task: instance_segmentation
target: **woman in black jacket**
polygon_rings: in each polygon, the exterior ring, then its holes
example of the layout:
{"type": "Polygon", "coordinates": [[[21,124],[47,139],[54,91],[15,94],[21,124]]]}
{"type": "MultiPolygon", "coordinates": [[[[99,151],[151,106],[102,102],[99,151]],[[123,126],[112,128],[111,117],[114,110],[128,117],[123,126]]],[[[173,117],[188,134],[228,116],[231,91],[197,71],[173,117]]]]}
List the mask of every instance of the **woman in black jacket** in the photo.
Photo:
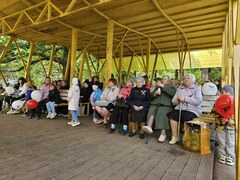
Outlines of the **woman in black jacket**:
{"type": "Polygon", "coordinates": [[[61,100],[59,90],[52,84],[50,84],[49,87],[50,90],[49,91],[48,99],[46,105],[48,112],[48,114],[46,118],[51,118],[51,119],[55,118],[57,114],[55,109],[55,105],[61,103],[61,100]]]}
{"type": "MultiPolygon", "coordinates": [[[[138,128],[138,123],[140,124],[141,128],[145,125],[148,109],[150,105],[150,90],[144,86],[144,79],[141,77],[139,77],[135,79],[136,87],[132,88],[130,95],[128,98],[127,102],[130,108],[130,112],[129,131],[129,137],[131,137],[135,135],[138,128]]],[[[143,139],[144,137],[144,132],[141,130],[139,137],[139,138],[143,139]]]]}

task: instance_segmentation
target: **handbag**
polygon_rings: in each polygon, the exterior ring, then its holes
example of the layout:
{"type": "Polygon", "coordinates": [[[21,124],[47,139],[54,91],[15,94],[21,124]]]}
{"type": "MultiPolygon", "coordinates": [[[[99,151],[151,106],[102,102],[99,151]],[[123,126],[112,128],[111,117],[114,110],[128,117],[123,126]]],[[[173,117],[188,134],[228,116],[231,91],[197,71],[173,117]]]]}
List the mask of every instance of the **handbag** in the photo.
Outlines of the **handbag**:
{"type": "Polygon", "coordinates": [[[202,122],[196,121],[189,121],[184,123],[184,132],[182,144],[184,149],[189,151],[196,152],[200,153],[202,155],[211,153],[210,142],[210,131],[208,126],[207,128],[207,124],[202,122]]]}
{"type": "Polygon", "coordinates": [[[126,102],[121,98],[122,99],[118,99],[115,104],[115,106],[120,107],[126,107],[127,109],[128,106],[126,102]]]}
{"type": "Polygon", "coordinates": [[[109,105],[108,104],[111,102],[107,101],[96,101],[95,104],[95,106],[105,107],[109,105]]]}

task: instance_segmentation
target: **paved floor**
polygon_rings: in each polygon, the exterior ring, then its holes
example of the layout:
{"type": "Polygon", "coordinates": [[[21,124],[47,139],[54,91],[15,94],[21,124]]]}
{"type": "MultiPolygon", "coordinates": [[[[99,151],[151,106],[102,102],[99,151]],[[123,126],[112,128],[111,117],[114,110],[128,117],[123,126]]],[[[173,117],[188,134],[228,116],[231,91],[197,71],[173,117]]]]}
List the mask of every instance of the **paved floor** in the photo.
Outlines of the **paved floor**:
{"type": "Polygon", "coordinates": [[[170,145],[167,143],[157,143],[155,136],[151,137],[148,144],[138,138],[138,136],[132,138],[125,136],[120,136],[117,132],[109,135],[102,125],[97,125],[93,124],[90,118],[82,118],[80,127],[69,127],[65,118],[58,117],[57,119],[51,120],[44,119],[40,120],[30,120],[20,115],[12,115],[0,114],[0,179],[19,179],[23,180],[34,179],[54,179],[58,180],[73,179],[81,180],[88,179],[127,179],[131,180],[148,179],[164,179],[168,180],[175,179],[190,180],[197,179],[201,179],[205,180],[212,179],[213,165],[213,154],[202,156],[183,150],[177,145],[170,145]]]}

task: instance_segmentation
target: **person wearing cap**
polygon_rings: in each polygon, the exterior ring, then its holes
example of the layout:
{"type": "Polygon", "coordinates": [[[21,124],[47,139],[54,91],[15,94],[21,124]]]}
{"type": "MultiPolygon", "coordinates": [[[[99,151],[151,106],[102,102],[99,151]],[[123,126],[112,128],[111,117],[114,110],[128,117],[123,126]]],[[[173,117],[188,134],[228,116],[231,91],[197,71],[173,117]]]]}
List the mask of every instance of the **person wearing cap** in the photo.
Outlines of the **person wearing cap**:
{"type": "MultiPolygon", "coordinates": [[[[235,123],[233,119],[233,117],[228,118],[224,117],[217,113],[216,116],[216,133],[219,145],[218,147],[218,151],[219,159],[218,158],[219,163],[224,164],[231,166],[233,166],[235,163],[235,123]]],[[[231,96],[232,99],[234,95],[234,90],[232,86],[228,85],[225,85],[221,90],[221,95],[219,96],[227,95],[231,96]]]]}
{"type": "Polygon", "coordinates": [[[93,111],[93,122],[96,123],[97,123],[99,118],[95,109],[96,106],[95,103],[97,100],[100,100],[100,97],[103,91],[102,90],[103,86],[102,83],[98,83],[98,85],[94,85],[96,84],[92,85],[92,87],[93,91],[90,97],[90,101],[93,111]]]}
{"type": "Polygon", "coordinates": [[[79,109],[80,90],[79,86],[78,85],[78,80],[77,78],[73,78],[72,81],[72,85],[69,90],[68,93],[68,110],[70,110],[72,117],[72,119],[69,123],[68,121],[68,125],[71,125],[73,127],[80,125],[80,122],[77,116],[77,112],[79,109]]]}
{"type": "MultiPolygon", "coordinates": [[[[26,83],[26,85],[28,89],[26,93],[25,100],[26,102],[31,99],[31,93],[32,93],[35,88],[36,90],[36,87],[31,83],[33,82],[29,81],[26,83]]],[[[29,110],[27,106],[25,106],[25,110],[24,115],[28,117],[29,114],[28,113],[29,110]]]]}
{"type": "MultiPolygon", "coordinates": [[[[138,77],[135,80],[135,84],[137,85],[133,88],[132,89],[130,94],[127,100],[127,102],[130,108],[130,112],[129,129],[129,137],[133,137],[138,129],[139,126],[139,124],[141,129],[144,125],[145,124],[147,115],[148,109],[150,105],[150,90],[145,86],[144,85],[145,82],[143,77],[138,77]]],[[[141,130],[139,136],[140,140],[144,138],[144,133],[142,129],[141,130]]]]}
{"type": "Polygon", "coordinates": [[[153,133],[152,127],[154,123],[155,124],[154,129],[160,129],[161,133],[158,140],[160,142],[164,142],[166,138],[166,130],[170,129],[169,122],[169,118],[168,120],[167,114],[173,110],[172,99],[176,92],[176,88],[173,86],[168,84],[170,79],[171,78],[167,75],[166,75],[161,78],[157,78],[156,82],[156,86],[152,92],[151,93],[151,104],[148,112],[147,119],[147,126],[142,127],[143,131],[149,133],[149,134],[153,133]]]}
{"type": "Polygon", "coordinates": [[[180,121],[180,123],[184,123],[185,121],[189,121],[195,118],[200,116],[202,112],[202,106],[201,108],[202,100],[202,94],[200,86],[196,85],[196,77],[192,74],[185,74],[183,78],[183,85],[180,86],[177,90],[172,100],[173,105],[177,106],[176,107],[172,112],[168,113],[168,116],[170,120],[170,124],[172,132],[172,136],[171,140],[168,144],[175,144],[178,140],[178,126],[180,126],[181,125],[177,123],[180,121]]]}
{"type": "Polygon", "coordinates": [[[60,104],[61,102],[60,94],[59,91],[55,85],[51,84],[49,84],[49,92],[47,101],[46,105],[48,113],[47,117],[45,118],[49,119],[48,118],[52,119],[56,117],[57,113],[56,112],[56,107],[55,109],[56,104],[60,104]]]}
{"type": "Polygon", "coordinates": [[[125,135],[127,134],[128,126],[128,116],[129,108],[127,104],[127,98],[129,97],[131,90],[134,85],[134,81],[130,79],[126,81],[125,85],[120,91],[117,97],[117,100],[110,119],[111,125],[110,132],[108,133],[111,133],[115,132],[116,125],[119,121],[122,126],[122,130],[118,130],[121,135],[125,135]]]}

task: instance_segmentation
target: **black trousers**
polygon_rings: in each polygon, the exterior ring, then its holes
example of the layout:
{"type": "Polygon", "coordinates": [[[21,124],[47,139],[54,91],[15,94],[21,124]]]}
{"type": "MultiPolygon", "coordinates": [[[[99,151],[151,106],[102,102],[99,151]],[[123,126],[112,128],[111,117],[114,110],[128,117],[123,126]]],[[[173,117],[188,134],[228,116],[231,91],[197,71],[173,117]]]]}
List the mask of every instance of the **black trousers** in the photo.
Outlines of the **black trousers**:
{"type": "Polygon", "coordinates": [[[21,95],[23,96],[16,97],[16,98],[11,96],[7,96],[6,95],[5,100],[9,105],[10,107],[14,101],[19,100],[25,97],[25,95],[21,95]]]}
{"type": "Polygon", "coordinates": [[[127,107],[121,107],[115,106],[112,113],[111,117],[110,122],[114,124],[119,122],[120,123],[123,125],[128,125],[128,120],[129,108],[127,107]]]}
{"type": "Polygon", "coordinates": [[[36,114],[39,118],[41,116],[44,105],[45,107],[46,105],[47,100],[45,99],[43,100],[39,102],[38,101],[38,105],[36,109],[34,109],[30,110],[30,114],[32,117],[36,114]]]}
{"type": "Polygon", "coordinates": [[[0,100],[0,111],[2,111],[3,100],[0,100]]]}

